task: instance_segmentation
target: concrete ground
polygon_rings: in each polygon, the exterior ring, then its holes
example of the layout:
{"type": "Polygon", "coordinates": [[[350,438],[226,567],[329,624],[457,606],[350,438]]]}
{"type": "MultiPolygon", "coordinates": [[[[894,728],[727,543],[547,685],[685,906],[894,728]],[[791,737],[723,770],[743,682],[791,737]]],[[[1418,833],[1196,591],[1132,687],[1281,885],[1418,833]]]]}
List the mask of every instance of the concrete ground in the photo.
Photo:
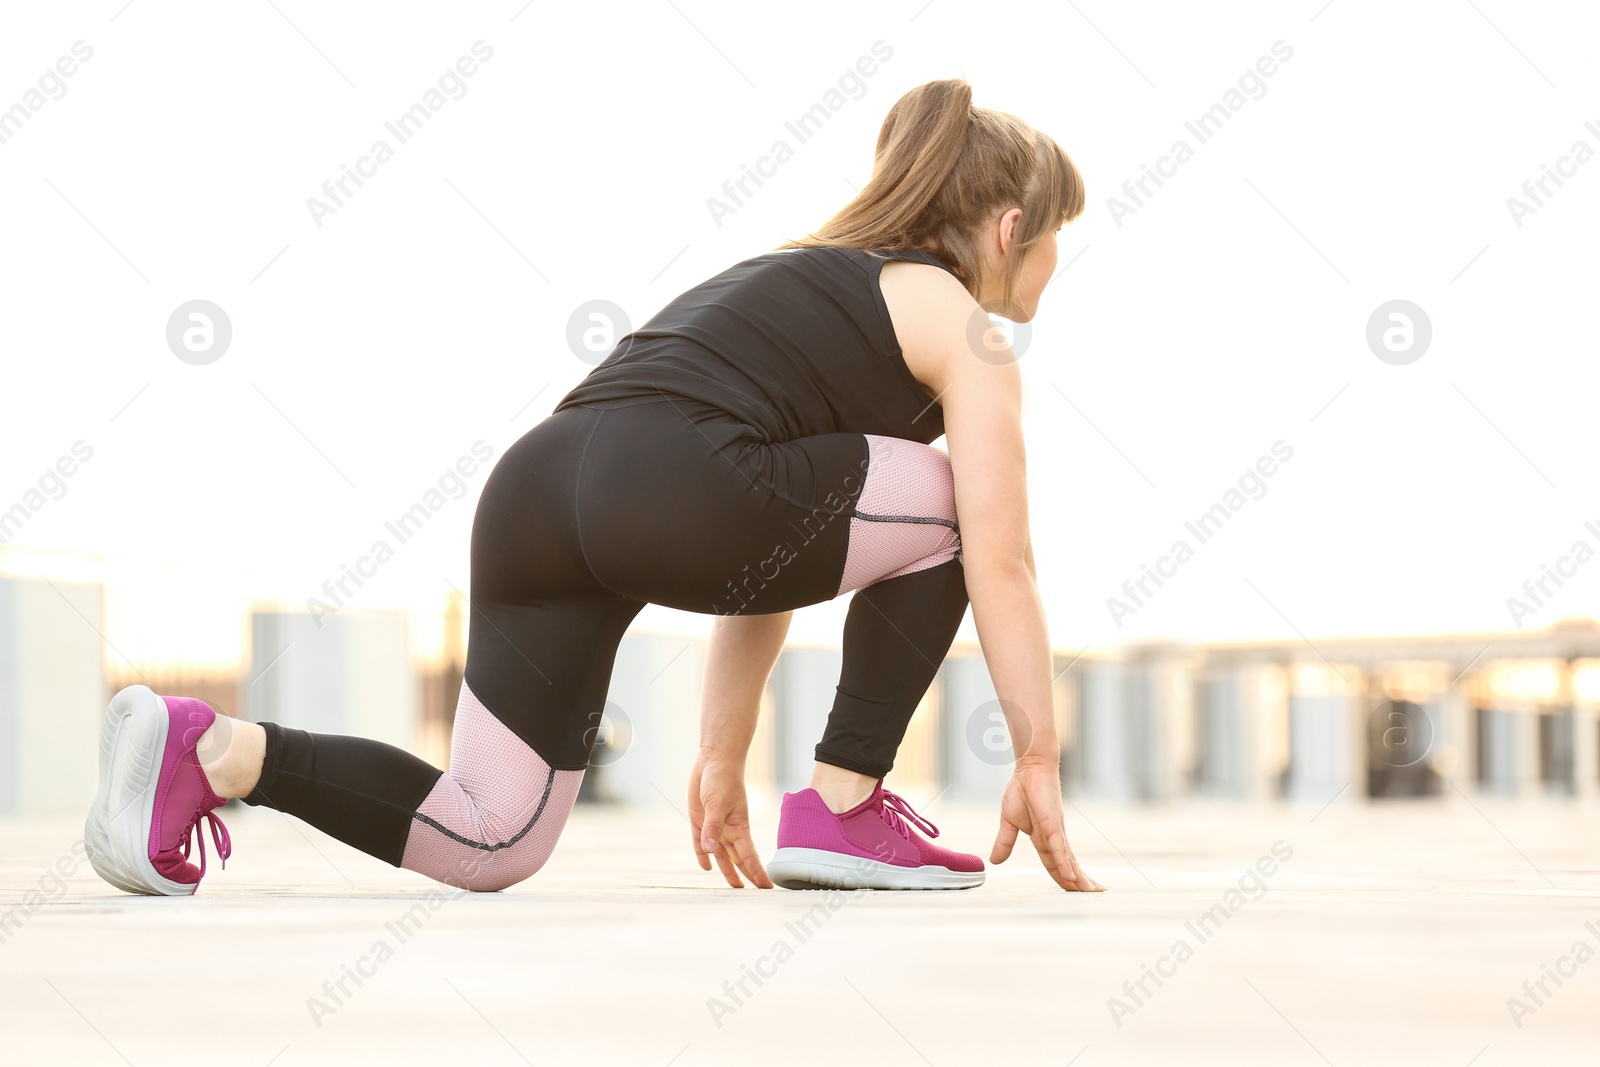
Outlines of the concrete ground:
{"type": "MultiPolygon", "coordinates": [[[[986,886],[966,892],[826,894],[728,889],[693,865],[685,822],[675,813],[579,808],[555,856],[537,878],[502,894],[463,896],[377,862],[274,812],[225,809],[237,852],[194,899],[134,899],[105,886],[72,852],[76,820],[0,821],[0,1066],[180,1063],[246,1066],[437,1064],[813,1065],[821,1059],[889,1065],[1009,1064],[1517,1065],[1594,1064],[1600,1043],[1600,849],[1595,808],[1555,803],[1497,805],[1452,801],[1314,807],[1069,808],[1076,850],[1110,892],[1084,897],[1056,891],[1029,851],[992,870],[986,886]]],[[[994,809],[929,805],[949,844],[987,853],[994,809]]]]}

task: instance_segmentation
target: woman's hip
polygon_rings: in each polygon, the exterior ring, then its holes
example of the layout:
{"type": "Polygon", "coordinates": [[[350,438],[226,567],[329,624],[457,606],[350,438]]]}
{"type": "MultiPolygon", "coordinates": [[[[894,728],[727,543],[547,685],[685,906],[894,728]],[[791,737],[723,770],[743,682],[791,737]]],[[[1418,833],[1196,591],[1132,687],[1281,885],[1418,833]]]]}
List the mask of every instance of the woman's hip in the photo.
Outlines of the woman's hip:
{"type": "Polygon", "coordinates": [[[868,459],[868,440],[860,434],[830,434],[781,443],[766,442],[760,431],[711,406],[670,396],[660,402],[603,410],[586,450],[576,484],[578,531],[585,559],[598,580],[617,593],[690,611],[719,614],[770,613],[831,599],[839,589],[849,537],[849,518],[861,489],[868,459]]]}

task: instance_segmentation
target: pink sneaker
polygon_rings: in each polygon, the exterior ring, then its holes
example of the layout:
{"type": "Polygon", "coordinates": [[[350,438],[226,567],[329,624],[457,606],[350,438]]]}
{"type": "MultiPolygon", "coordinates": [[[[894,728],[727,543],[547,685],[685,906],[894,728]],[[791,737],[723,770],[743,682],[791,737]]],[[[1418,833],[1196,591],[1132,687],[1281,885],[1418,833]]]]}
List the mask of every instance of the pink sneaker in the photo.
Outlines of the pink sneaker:
{"type": "Polygon", "coordinates": [[[839,815],[831,812],[813,788],[784,794],[776,850],[765,868],[775,883],[785,888],[964,889],[983,884],[985,867],[979,857],[955,852],[930,843],[917,834],[912,824],[934,838],[940,834],[936,826],[914,812],[903,798],[883,787],[881,778],[867,801],[839,815]]]}
{"type": "Polygon", "coordinates": [[[155,895],[193,895],[205,871],[204,833],[200,835],[201,866],[188,863],[192,836],[202,818],[208,822],[211,836],[224,863],[231,854],[231,839],[213,810],[226,802],[212,791],[194,751],[201,736],[218,714],[207,704],[194,698],[158,696],[145,685],[133,685],[114,695],[102,723],[98,790],[85,825],[85,845],[93,868],[109,883],[128,892],[155,895]]]}

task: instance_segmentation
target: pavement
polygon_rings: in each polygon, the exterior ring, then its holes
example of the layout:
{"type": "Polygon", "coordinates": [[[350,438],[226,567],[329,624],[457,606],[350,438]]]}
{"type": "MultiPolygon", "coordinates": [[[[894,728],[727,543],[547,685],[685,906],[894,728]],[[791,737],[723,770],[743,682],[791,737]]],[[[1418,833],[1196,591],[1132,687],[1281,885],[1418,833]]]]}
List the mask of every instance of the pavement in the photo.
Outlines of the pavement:
{"type": "MultiPolygon", "coordinates": [[[[684,819],[673,811],[580,806],[550,862],[536,878],[500,894],[465,895],[369,858],[284,815],[231,805],[224,811],[236,848],[225,872],[215,862],[196,898],[133,898],[104,885],[75,851],[77,818],[0,820],[0,1065],[157,1065],[186,1060],[211,1066],[440,1064],[813,1065],[824,1059],[880,1065],[1066,1064],[1468,1065],[1595,1064],[1600,1035],[1600,808],[1570,801],[1492,802],[1455,798],[1369,805],[1342,798],[1325,808],[1188,803],[1178,807],[1071,806],[1069,829],[1081,861],[1109,892],[1069,896],[1053,886],[1026,845],[974,891],[915,893],[732,890],[694,865],[684,819]]],[[[988,855],[996,809],[936,802],[925,808],[951,846],[988,855]]],[[[768,849],[776,829],[770,815],[758,819],[768,849]]]]}

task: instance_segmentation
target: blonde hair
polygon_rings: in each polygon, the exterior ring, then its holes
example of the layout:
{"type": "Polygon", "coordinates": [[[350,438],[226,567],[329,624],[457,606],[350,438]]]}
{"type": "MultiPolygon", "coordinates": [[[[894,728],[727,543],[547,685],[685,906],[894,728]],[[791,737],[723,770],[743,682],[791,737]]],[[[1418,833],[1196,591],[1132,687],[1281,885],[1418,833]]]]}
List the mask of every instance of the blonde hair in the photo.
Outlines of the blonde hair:
{"type": "Polygon", "coordinates": [[[1026,252],[1052,232],[1081,215],[1085,205],[1084,181],[1071,160],[1055,141],[1010,114],[971,106],[971,85],[961,78],[930,81],[907,92],[890,110],[880,130],[871,179],[858,195],[813,234],[781,244],[778,249],[817,247],[899,250],[919,248],[928,237],[938,243],[932,254],[954,269],[967,289],[976,297],[981,259],[975,237],[1001,210],[1019,206],[1023,212],[1015,229],[1002,287],[1002,306],[1011,309],[1026,252]]]}

